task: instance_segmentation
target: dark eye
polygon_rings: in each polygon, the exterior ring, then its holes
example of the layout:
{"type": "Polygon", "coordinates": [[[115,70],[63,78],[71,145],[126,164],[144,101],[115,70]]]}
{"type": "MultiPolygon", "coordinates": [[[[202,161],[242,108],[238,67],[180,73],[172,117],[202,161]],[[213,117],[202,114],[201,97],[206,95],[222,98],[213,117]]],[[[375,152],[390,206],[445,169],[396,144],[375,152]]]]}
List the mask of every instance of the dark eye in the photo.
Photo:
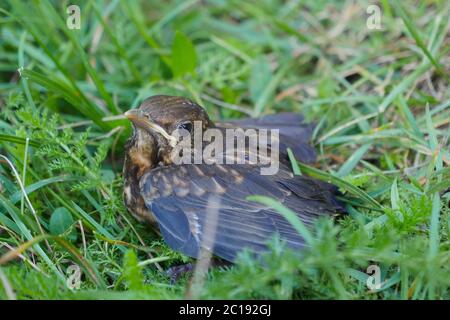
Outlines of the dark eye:
{"type": "Polygon", "coordinates": [[[189,131],[187,132],[191,132],[192,128],[192,123],[189,121],[185,122],[184,122],[177,125],[177,129],[183,129],[189,131]]]}

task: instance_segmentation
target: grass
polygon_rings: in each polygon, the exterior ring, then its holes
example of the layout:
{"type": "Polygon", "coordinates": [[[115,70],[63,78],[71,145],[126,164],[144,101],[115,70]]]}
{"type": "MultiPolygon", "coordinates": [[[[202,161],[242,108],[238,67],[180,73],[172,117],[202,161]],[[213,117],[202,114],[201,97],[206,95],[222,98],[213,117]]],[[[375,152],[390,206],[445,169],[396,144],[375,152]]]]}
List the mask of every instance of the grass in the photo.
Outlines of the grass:
{"type": "Polygon", "coordinates": [[[309,248],[300,258],[284,248],[276,238],[262,265],[244,252],[235,266],[210,270],[202,287],[195,291],[198,298],[343,299],[449,299],[450,273],[450,151],[449,144],[450,94],[449,85],[450,54],[450,5],[444,1],[380,1],[382,31],[369,30],[366,25],[368,3],[361,1],[179,1],[75,1],[81,8],[81,30],[70,30],[66,25],[68,1],[28,1],[8,0],[0,8],[0,254],[0,299],[168,299],[184,297],[190,289],[187,277],[172,286],[162,270],[190,260],[169,249],[157,235],[133,219],[123,205],[121,165],[124,142],[130,133],[129,124],[118,116],[152,94],[185,95],[203,105],[214,120],[289,111],[300,112],[317,124],[313,139],[320,158],[313,167],[296,162],[290,153],[294,173],[308,175],[337,184],[343,193],[349,215],[338,220],[320,219],[310,231],[290,211],[271,199],[254,195],[248,201],[259,201],[276,208],[308,239],[309,248]],[[382,284],[380,289],[368,290],[368,267],[379,266],[382,284]],[[70,290],[65,283],[73,281],[72,264],[82,268],[80,289],[70,290]]]}

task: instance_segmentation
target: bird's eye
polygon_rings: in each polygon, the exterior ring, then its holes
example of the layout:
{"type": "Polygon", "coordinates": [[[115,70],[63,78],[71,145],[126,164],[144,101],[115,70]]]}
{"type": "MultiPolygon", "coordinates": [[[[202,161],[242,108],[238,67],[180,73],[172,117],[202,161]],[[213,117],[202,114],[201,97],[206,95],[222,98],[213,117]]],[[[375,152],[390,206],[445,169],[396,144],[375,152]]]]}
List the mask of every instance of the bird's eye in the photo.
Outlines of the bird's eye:
{"type": "Polygon", "coordinates": [[[189,121],[185,122],[184,122],[177,125],[177,129],[183,129],[189,131],[187,132],[191,132],[192,128],[192,123],[189,121]]]}

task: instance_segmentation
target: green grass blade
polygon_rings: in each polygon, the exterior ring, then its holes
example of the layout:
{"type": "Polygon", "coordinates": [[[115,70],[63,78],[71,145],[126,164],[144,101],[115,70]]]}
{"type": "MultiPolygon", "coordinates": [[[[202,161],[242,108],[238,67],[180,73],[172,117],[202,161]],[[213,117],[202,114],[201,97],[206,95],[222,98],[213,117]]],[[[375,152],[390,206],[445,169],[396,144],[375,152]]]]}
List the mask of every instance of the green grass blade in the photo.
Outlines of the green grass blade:
{"type": "Polygon", "coordinates": [[[269,197],[256,195],[254,196],[249,196],[245,199],[252,201],[260,203],[270,207],[274,209],[284,217],[296,230],[303,238],[308,245],[312,245],[314,240],[312,235],[308,228],[298,217],[292,210],[284,206],[280,203],[274,199],[269,197]]]}
{"type": "Polygon", "coordinates": [[[355,168],[366,152],[371,148],[372,144],[370,143],[364,145],[357,149],[341,167],[338,171],[336,176],[343,177],[349,175],[351,171],[355,168]]]}
{"type": "Polygon", "coordinates": [[[334,184],[344,190],[358,197],[374,206],[375,208],[383,210],[383,208],[378,202],[365,192],[359,188],[354,186],[350,183],[338,177],[332,175],[323,171],[309,166],[298,162],[298,164],[303,173],[305,173],[313,177],[326,182],[334,184]]]}
{"type": "Polygon", "coordinates": [[[287,152],[289,159],[291,163],[292,168],[295,175],[302,175],[300,168],[291,149],[289,148],[287,148],[287,152]]]}
{"type": "Polygon", "coordinates": [[[425,44],[420,37],[419,32],[417,28],[413,22],[408,16],[398,1],[399,0],[394,0],[393,3],[396,10],[403,21],[408,30],[416,42],[416,43],[423,52],[430,62],[435,66],[439,73],[449,79],[446,73],[443,69],[441,65],[438,63],[430,52],[425,44]]]}
{"type": "MultiPolygon", "coordinates": [[[[19,137],[6,134],[0,134],[0,142],[2,141],[10,143],[20,144],[21,145],[25,145],[26,143],[26,138],[19,137]]],[[[38,141],[34,140],[29,140],[29,145],[35,147],[37,147],[41,145],[38,141]]]]}

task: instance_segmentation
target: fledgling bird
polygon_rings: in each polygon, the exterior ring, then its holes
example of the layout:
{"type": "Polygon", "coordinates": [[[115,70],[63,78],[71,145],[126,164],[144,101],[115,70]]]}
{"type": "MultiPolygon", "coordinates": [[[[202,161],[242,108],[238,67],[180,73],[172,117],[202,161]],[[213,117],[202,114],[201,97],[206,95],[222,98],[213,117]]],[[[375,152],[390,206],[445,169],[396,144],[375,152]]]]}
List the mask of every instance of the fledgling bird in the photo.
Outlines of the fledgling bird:
{"type": "Polygon", "coordinates": [[[126,153],[124,165],[124,200],[128,209],[139,221],[148,222],[158,227],[165,241],[171,248],[194,258],[204,249],[225,260],[233,262],[238,252],[245,248],[258,255],[268,250],[267,241],[277,233],[293,250],[300,250],[306,245],[304,240],[286,219],[271,207],[245,199],[251,195],[264,195],[275,199],[293,211],[306,225],[310,225],[320,216],[334,215],[345,211],[335,197],[336,187],[303,175],[294,177],[286,152],[286,147],[290,147],[299,161],[306,162],[315,161],[315,151],[308,144],[313,127],[302,123],[301,116],[291,113],[272,115],[257,119],[244,119],[215,124],[209,118],[205,110],[197,104],[183,97],[158,95],[145,99],[138,109],[130,110],[124,114],[133,124],[133,134],[125,145],[126,153]],[[279,129],[279,171],[273,175],[260,175],[260,163],[230,164],[177,164],[172,161],[171,152],[176,142],[171,134],[175,129],[193,130],[194,121],[201,121],[202,130],[215,128],[225,132],[226,128],[279,129]],[[208,223],[214,213],[215,224],[208,223]]]}

